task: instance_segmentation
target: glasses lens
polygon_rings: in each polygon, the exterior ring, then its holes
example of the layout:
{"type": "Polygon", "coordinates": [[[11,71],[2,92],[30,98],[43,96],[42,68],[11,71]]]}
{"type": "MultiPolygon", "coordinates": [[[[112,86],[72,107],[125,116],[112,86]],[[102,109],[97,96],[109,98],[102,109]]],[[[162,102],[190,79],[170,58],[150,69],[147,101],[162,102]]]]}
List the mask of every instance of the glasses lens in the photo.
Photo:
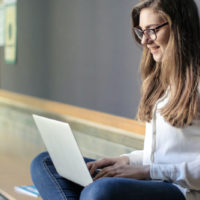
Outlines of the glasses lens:
{"type": "Polygon", "coordinates": [[[145,36],[145,37],[154,41],[155,39],[156,41],[156,35],[154,31],[155,30],[149,29],[147,29],[143,31],[137,28],[134,28],[134,31],[137,36],[141,41],[143,37],[144,34],[145,36]]]}
{"type": "Polygon", "coordinates": [[[145,30],[145,36],[152,40],[156,40],[156,35],[154,31],[155,30],[150,29],[146,29],[148,30],[145,30]]]}
{"type": "Polygon", "coordinates": [[[141,40],[143,36],[143,31],[137,28],[134,28],[134,31],[138,38],[141,40]]]}

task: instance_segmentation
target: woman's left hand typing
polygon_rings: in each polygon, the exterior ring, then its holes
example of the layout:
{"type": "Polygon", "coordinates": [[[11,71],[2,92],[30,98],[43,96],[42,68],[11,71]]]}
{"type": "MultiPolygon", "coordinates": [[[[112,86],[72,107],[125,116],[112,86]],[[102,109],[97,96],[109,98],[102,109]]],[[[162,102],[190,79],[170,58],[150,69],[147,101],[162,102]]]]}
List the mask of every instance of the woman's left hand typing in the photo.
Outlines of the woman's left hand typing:
{"type": "Polygon", "coordinates": [[[144,166],[125,165],[112,165],[114,166],[109,166],[104,168],[100,171],[99,172],[94,178],[94,180],[96,180],[103,177],[122,177],[126,178],[143,179],[150,179],[150,167],[148,165],[144,166]]]}

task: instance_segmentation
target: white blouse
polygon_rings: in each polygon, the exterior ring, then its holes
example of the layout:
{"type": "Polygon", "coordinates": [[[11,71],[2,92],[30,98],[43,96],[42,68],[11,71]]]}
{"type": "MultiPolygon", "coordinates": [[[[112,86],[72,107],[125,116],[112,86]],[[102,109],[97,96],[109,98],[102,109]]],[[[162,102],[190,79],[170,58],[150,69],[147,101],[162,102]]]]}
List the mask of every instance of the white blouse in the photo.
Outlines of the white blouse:
{"type": "MultiPolygon", "coordinates": [[[[125,154],[129,157],[130,164],[135,165],[150,165],[150,175],[153,180],[169,181],[179,188],[187,200],[200,200],[200,119],[193,121],[193,125],[189,126],[185,128],[176,128],[172,126],[161,116],[159,112],[159,108],[163,107],[167,103],[168,99],[168,91],[161,99],[159,99],[154,108],[153,117],[150,123],[146,123],[146,132],[144,146],[144,150],[139,151],[135,151],[129,154],[125,154]]],[[[200,92],[200,86],[199,89],[200,92]]]]}

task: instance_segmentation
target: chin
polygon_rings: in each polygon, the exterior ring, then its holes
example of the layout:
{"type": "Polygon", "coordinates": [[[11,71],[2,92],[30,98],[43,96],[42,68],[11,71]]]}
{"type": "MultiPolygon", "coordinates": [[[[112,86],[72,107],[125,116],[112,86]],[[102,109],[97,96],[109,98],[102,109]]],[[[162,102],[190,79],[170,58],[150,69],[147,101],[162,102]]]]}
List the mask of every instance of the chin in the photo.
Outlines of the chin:
{"type": "Polygon", "coordinates": [[[156,60],[154,61],[159,63],[162,62],[162,57],[160,56],[153,56],[153,59],[156,60]]]}

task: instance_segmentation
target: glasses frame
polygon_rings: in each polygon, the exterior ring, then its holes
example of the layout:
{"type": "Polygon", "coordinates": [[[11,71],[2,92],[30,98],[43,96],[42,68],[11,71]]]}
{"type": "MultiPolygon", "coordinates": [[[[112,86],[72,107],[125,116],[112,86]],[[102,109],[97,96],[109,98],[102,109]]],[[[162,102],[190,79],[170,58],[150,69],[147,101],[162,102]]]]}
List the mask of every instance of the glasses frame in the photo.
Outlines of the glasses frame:
{"type": "Polygon", "coordinates": [[[149,35],[150,40],[151,38],[153,42],[154,41],[157,39],[157,35],[156,32],[161,28],[169,24],[170,23],[166,22],[162,24],[157,26],[154,28],[149,28],[142,30],[142,29],[138,27],[134,27],[133,29],[139,40],[142,40],[143,36],[144,36],[146,31],[153,31],[154,35],[155,35],[155,39],[152,39],[149,35]],[[137,34],[137,30],[138,31],[142,33],[142,37],[140,38],[141,37],[137,34]]]}

